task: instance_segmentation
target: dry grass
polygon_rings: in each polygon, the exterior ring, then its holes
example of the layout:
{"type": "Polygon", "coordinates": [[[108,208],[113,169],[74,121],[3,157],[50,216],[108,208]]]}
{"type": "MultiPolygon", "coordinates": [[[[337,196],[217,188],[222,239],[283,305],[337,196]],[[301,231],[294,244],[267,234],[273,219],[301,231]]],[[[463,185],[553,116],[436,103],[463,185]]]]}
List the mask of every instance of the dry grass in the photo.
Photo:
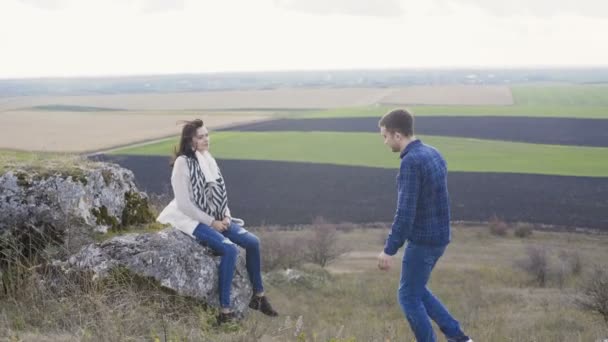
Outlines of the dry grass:
{"type": "Polygon", "coordinates": [[[0,148],[50,152],[92,152],[165,137],[179,132],[174,122],[202,116],[211,128],[260,120],[277,115],[276,110],[358,107],[384,103],[397,105],[436,104],[483,105],[504,105],[513,104],[510,89],[506,87],[484,86],[414,86],[405,88],[334,88],[288,89],[159,94],[136,94],[77,96],[31,96],[0,99],[0,148]],[[32,109],[32,108],[49,106],[57,110],[32,109]],[[102,111],[103,108],[118,109],[118,111],[102,111]]]}
{"type": "Polygon", "coordinates": [[[510,88],[502,86],[412,86],[395,90],[389,95],[383,98],[379,103],[394,105],[513,105],[514,103],[510,88]]]}
{"type": "Polygon", "coordinates": [[[212,129],[239,123],[251,122],[266,119],[265,115],[178,115],[165,114],[145,115],[140,112],[89,112],[85,113],[73,112],[17,111],[0,113],[0,148],[47,152],[87,152],[175,135],[179,135],[180,129],[177,121],[184,120],[191,120],[196,117],[204,119],[206,125],[212,129]]]}
{"type": "MultiPolygon", "coordinates": [[[[376,255],[382,249],[381,236],[387,233],[386,229],[356,229],[338,233],[338,245],[354,250],[342,256],[328,267],[327,281],[319,287],[309,288],[298,284],[274,283],[267,277],[266,287],[271,300],[281,313],[279,318],[271,319],[256,313],[250,314],[240,326],[217,329],[209,325],[212,314],[186,300],[174,297],[151,285],[135,281],[120,281],[120,276],[94,292],[83,292],[60,300],[41,293],[17,300],[0,299],[0,335],[17,340],[99,340],[162,340],[225,341],[407,341],[414,340],[396,300],[401,253],[394,258],[393,269],[387,273],[376,270],[376,255]]],[[[529,341],[548,342],[595,341],[608,337],[608,327],[601,317],[583,311],[574,301],[579,291],[579,281],[593,272],[591,267],[583,267],[581,275],[571,274],[562,285],[549,278],[544,288],[538,287],[531,276],[514,266],[515,261],[525,256],[526,248],[531,245],[548,248],[552,263],[565,253],[577,252],[583,265],[608,261],[608,236],[537,231],[527,239],[493,236],[486,227],[455,227],[453,241],[433,274],[430,287],[443,301],[476,341],[529,341]]],[[[308,227],[299,227],[303,230],[277,231],[272,232],[292,240],[309,235],[308,227]]]]}
{"type": "Polygon", "coordinates": [[[79,170],[84,167],[91,166],[96,163],[91,161],[83,157],[75,154],[65,153],[47,153],[25,152],[13,150],[6,150],[0,149],[0,174],[10,170],[23,169],[40,172],[53,171],[66,172],[70,173],[70,171],[79,170]]]}
{"type": "Polygon", "coordinates": [[[17,97],[0,99],[0,111],[48,105],[58,105],[112,108],[130,110],[193,110],[226,109],[286,109],[329,108],[363,106],[370,105],[375,103],[391,91],[380,88],[313,88],[311,89],[285,89],[241,91],[222,91],[160,94],[132,94],[110,95],[80,96],[45,96],[17,97]]]}
{"type": "Polygon", "coordinates": [[[93,107],[129,110],[196,110],[243,109],[257,110],[270,109],[313,109],[368,106],[381,103],[402,105],[512,105],[513,101],[510,88],[498,86],[469,86],[455,85],[453,86],[415,86],[399,88],[305,88],[264,90],[200,92],[156,94],[126,94],[79,96],[35,96],[4,98],[0,99],[0,112],[49,105],[93,107]]]}

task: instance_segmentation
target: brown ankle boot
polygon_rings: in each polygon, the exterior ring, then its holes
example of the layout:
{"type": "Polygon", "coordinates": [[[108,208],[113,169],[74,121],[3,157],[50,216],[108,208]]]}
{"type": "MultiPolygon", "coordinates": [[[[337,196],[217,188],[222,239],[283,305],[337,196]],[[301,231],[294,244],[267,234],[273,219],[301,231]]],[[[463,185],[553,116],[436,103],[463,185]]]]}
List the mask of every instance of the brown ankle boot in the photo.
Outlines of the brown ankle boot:
{"type": "Polygon", "coordinates": [[[230,312],[226,313],[220,312],[217,317],[217,324],[219,325],[236,321],[236,316],[235,312],[230,312]]]}

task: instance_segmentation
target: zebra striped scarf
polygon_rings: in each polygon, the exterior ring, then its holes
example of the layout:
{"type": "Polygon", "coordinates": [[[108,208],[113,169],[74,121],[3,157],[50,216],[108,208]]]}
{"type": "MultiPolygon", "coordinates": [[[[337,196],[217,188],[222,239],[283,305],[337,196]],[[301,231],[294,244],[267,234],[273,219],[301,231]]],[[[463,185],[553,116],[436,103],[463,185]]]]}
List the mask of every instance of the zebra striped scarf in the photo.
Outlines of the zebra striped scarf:
{"type": "Polygon", "coordinates": [[[197,206],[206,213],[211,216],[216,220],[222,220],[226,209],[228,205],[227,194],[225,184],[221,172],[218,171],[220,177],[216,180],[211,180],[207,181],[196,158],[186,158],[188,165],[194,200],[197,206]]]}

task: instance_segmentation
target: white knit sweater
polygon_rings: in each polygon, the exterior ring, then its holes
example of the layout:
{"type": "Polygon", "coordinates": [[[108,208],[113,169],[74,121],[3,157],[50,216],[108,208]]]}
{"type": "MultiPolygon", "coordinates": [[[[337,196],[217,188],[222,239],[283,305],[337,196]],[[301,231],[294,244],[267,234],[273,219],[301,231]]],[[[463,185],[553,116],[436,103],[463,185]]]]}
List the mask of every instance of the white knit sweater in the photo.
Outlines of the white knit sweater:
{"type": "MultiPolygon", "coordinates": [[[[187,162],[184,156],[180,156],[175,161],[172,172],[171,183],[175,198],[165,207],[158,217],[157,221],[164,224],[169,224],[189,235],[193,237],[193,232],[200,222],[210,226],[214,218],[203,211],[196,205],[193,199],[191,182],[187,162]]],[[[197,152],[197,158],[201,164],[205,162],[197,152]]],[[[232,217],[229,209],[227,207],[225,216],[232,217]]]]}

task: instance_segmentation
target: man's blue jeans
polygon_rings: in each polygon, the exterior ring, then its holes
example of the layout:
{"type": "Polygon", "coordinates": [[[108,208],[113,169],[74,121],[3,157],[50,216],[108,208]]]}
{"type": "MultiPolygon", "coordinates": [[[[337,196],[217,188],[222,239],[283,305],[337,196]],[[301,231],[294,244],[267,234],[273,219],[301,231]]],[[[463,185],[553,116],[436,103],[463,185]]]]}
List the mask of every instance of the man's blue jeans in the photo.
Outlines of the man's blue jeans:
{"type": "Polygon", "coordinates": [[[239,250],[236,244],[242,247],[246,250],[246,265],[249,277],[253,287],[254,293],[261,293],[264,291],[262,282],[261,271],[260,242],[256,236],[240,226],[236,224],[232,223],[228,229],[221,233],[210,227],[201,223],[195,229],[193,234],[198,240],[221,256],[219,268],[219,280],[220,304],[222,308],[230,308],[230,300],[231,286],[239,250]]]}
{"type": "Polygon", "coordinates": [[[432,328],[430,319],[434,320],[448,339],[465,335],[460,328],[459,322],[454,319],[444,306],[431,292],[426,286],[435,265],[444,252],[447,246],[436,246],[416,245],[412,243],[408,243],[403,259],[400,285],[398,295],[402,309],[418,342],[435,342],[436,338],[432,328]]]}

